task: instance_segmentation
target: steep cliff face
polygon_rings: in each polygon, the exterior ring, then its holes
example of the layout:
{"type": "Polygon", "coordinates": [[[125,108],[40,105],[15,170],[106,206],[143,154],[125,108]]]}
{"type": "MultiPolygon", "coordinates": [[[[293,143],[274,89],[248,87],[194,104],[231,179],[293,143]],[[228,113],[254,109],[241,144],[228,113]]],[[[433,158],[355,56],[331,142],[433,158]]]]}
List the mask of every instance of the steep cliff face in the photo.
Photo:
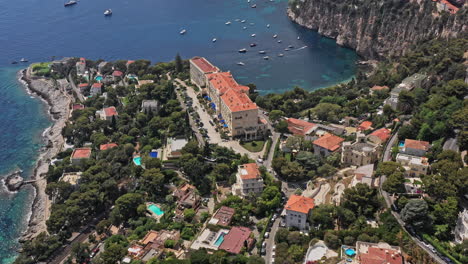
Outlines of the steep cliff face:
{"type": "Polygon", "coordinates": [[[362,56],[367,59],[375,59],[390,55],[400,55],[413,44],[433,38],[444,38],[455,37],[467,34],[468,26],[468,12],[466,7],[459,10],[454,16],[446,12],[438,13],[435,2],[428,0],[411,1],[405,0],[338,0],[334,1],[326,0],[290,0],[288,12],[289,17],[297,23],[310,29],[317,30],[319,34],[336,39],[338,44],[354,49],[362,56]]]}

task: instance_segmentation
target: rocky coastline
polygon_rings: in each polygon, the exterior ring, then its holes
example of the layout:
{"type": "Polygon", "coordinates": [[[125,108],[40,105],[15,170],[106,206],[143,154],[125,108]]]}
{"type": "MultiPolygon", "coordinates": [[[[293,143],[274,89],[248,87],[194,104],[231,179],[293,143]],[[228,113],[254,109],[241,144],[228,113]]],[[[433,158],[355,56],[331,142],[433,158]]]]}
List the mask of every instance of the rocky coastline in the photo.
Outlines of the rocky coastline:
{"type": "Polygon", "coordinates": [[[33,239],[42,232],[47,232],[46,222],[49,217],[50,213],[51,202],[45,191],[47,184],[45,177],[51,160],[61,151],[64,144],[64,139],[61,133],[70,115],[70,106],[73,99],[55,80],[42,77],[33,76],[31,67],[21,71],[20,80],[24,81],[27,90],[45,100],[49,107],[48,111],[53,122],[52,126],[47,129],[43,134],[45,145],[41,150],[34,170],[30,180],[33,181],[33,185],[36,191],[31,210],[31,214],[27,229],[20,238],[19,241],[21,242],[33,239]]]}
{"type": "Polygon", "coordinates": [[[389,6],[391,1],[375,1],[358,3],[354,1],[345,0],[337,2],[333,2],[322,0],[290,0],[287,14],[292,21],[306,28],[317,31],[320,35],[330,38],[335,39],[337,44],[353,49],[364,59],[380,59],[390,56],[399,56],[403,54],[414,45],[422,41],[437,38],[451,38],[468,34],[468,25],[463,15],[453,14],[454,15],[440,14],[435,11],[435,3],[431,1],[416,1],[399,6],[389,6]],[[419,25],[425,24],[424,29],[419,25]]]}

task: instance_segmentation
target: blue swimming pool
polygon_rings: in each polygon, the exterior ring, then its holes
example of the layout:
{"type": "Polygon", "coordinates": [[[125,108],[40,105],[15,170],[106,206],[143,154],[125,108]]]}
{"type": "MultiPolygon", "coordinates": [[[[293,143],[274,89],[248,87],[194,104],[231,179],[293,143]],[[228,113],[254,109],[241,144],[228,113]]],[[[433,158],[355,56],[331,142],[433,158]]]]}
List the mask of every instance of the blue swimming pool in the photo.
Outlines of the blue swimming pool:
{"type": "Polygon", "coordinates": [[[223,232],[221,233],[220,234],[214,244],[215,246],[219,247],[222,243],[224,240],[224,236],[227,234],[223,232]]]}
{"type": "Polygon", "coordinates": [[[161,208],[154,204],[152,204],[148,206],[148,210],[149,210],[158,216],[160,216],[164,214],[164,212],[161,208]]]}
{"type": "Polygon", "coordinates": [[[345,250],[345,254],[349,256],[354,256],[356,254],[354,249],[349,248],[345,250]]]}
{"type": "Polygon", "coordinates": [[[403,141],[399,142],[399,146],[398,144],[399,147],[404,147],[404,142],[403,141]]]}
{"type": "Polygon", "coordinates": [[[95,77],[96,82],[97,81],[100,81],[104,78],[100,75],[99,75],[95,77]]]}
{"type": "Polygon", "coordinates": [[[134,165],[141,166],[141,157],[137,157],[133,158],[133,160],[134,163],[136,164],[134,165]]]}

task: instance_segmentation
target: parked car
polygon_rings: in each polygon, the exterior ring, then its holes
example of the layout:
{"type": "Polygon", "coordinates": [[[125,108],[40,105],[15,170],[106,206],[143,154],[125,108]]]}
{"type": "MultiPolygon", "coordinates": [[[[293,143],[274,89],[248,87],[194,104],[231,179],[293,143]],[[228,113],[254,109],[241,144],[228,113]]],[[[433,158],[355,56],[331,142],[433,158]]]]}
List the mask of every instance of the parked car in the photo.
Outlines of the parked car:
{"type": "Polygon", "coordinates": [[[95,248],[94,248],[90,254],[91,259],[92,258],[97,255],[97,254],[100,250],[99,246],[95,248]]]}
{"type": "Polygon", "coordinates": [[[264,238],[269,238],[269,232],[267,232],[264,234],[264,238]]]}

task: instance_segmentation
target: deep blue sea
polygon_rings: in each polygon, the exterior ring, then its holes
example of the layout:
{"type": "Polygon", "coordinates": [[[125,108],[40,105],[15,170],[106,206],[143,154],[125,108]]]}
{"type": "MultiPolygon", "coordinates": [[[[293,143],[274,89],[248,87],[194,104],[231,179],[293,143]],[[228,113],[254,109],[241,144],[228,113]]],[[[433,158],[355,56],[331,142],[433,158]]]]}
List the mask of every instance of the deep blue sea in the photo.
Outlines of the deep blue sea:
{"type": "MultiPolygon", "coordinates": [[[[287,0],[253,0],[249,3],[245,0],[98,0],[80,0],[77,5],[67,8],[62,7],[66,0],[16,0],[12,1],[0,1],[0,124],[0,175],[20,166],[29,175],[41,145],[40,134],[50,123],[45,113],[45,106],[37,99],[31,99],[16,79],[16,72],[21,68],[11,66],[11,61],[26,58],[31,62],[48,61],[53,57],[75,56],[97,59],[115,60],[120,59],[148,59],[155,62],[172,60],[178,52],[185,58],[204,56],[222,69],[232,71],[239,84],[255,83],[262,94],[273,92],[283,92],[298,86],[312,90],[332,85],[349,79],[354,75],[357,56],[352,50],[340,47],[332,40],[320,37],[317,33],[304,29],[289,21],[286,15],[287,0]],[[103,17],[103,11],[110,8],[114,11],[112,17],[103,17]],[[263,56],[257,53],[261,50],[266,51],[270,59],[264,61],[263,56]],[[250,50],[245,54],[237,53],[242,47],[250,50]],[[178,33],[183,29],[188,30],[184,36],[178,33]],[[258,47],[250,48],[249,43],[256,43],[258,47]],[[243,62],[246,66],[238,66],[237,62],[243,62]],[[284,50],[290,45],[294,46],[288,51],[284,50]],[[278,53],[283,53],[284,57],[278,57],[278,53]],[[250,8],[253,3],[258,8],[250,8]],[[218,39],[213,43],[212,38],[218,39]]],[[[33,194],[31,190],[25,190],[12,195],[0,190],[0,264],[9,263],[17,246],[16,239],[24,226],[33,194]]]]}

